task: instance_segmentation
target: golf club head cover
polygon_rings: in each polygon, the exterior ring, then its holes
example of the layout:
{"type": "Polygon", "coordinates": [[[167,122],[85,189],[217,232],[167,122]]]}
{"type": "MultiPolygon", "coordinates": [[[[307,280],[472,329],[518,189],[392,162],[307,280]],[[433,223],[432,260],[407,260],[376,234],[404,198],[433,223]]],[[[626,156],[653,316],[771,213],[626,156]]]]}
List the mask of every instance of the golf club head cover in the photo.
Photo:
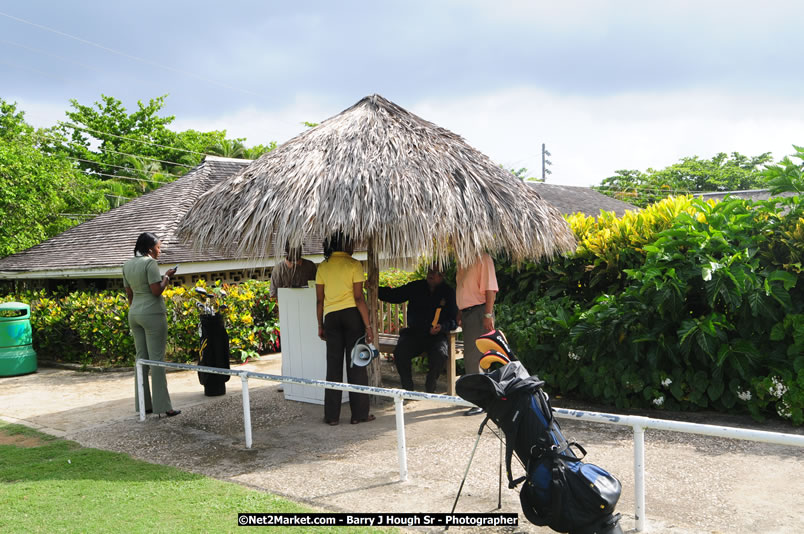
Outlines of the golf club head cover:
{"type": "Polygon", "coordinates": [[[496,329],[478,337],[475,342],[476,346],[482,355],[491,351],[495,351],[505,356],[508,362],[517,360],[510,347],[505,336],[502,331],[496,329]]]}
{"type": "Polygon", "coordinates": [[[480,368],[487,372],[494,364],[507,365],[510,361],[507,356],[495,350],[489,350],[482,356],[479,362],[480,368]]]}

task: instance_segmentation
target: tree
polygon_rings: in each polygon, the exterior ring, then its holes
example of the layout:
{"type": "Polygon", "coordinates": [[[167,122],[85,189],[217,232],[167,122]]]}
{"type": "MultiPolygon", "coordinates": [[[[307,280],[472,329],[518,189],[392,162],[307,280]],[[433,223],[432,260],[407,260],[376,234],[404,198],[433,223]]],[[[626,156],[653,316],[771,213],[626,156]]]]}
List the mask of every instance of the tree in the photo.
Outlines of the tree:
{"type": "Polygon", "coordinates": [[[510,172],[516,177],[523,181],[534,182],[544,182],[545,180],[538,177],[528,176],[529,172],[527,168],[523,167],[518,169],[510,169],[510,172]]]}
{"type": "Polygon", "coordinates": [[[793,145],[796,152],[792,157],[801,160],[801,163],[796,163],[787,156],[778,164],[767,168],[764,173],[773,194],[777,194],[785,192],[794,192],[798,194],[804,193],[804,147],[793,145]]]}
{"type": "Polygon", "coordinates": [[[615,175],[604,179],[596,189],[605,194],[643,207],[671,195],[701,192],[742,190],[767,187],[767,179],[763,172],[763,166],[772,160],[771,154],[767,152],[755,157],[748,157],[733,151],[730,155],[719,153],[710,160],[701,159],[696,156],[683,158],[680,162],[661,170],[647,169],[644,173],[638,170],[617,170],[615,175]]]}
{"type": "MultiPolygon", "coordinates": [[[[74,99],[70,101],[73,110],[66,113],[70,121],[60,122],[57,128],[71,140],[62,147],[63,152],[76,160],[80,169],[89,174],[107,178],[117,176],[119,170],[127,168],[127,156],[133,155],[167,163],[169,172],[180,171],[188,166],[165,158],[175,155],[166,141],[175,140],[175,135],[166,128],[174,120],[173,116],[159,117],[158,112],[162,109],[166,95],[150,100],[147,105],[138,100],[138,110],[128,114],[121,101],[102,94],[102,100],[91,106],[82,105],[74,99]]],[[[198,155],[190,167],[199,162],[202,155],[198,155]]]]}
{"type": "Polygon", "coordinates": [[[158,188],[165,183],[172,181],[172,177],[163,171],[161,166],[158,162],[135,156],[127,156],[125,162],[130,167],[121,171],[121,179],[130,178],[134,183],[138,194],[143,194],[158,188]]]}
{"type": "Polygon", "coordinates": [[[236,139],[232,140],[228,139],[222,139],[207,148],[208,153],[224,157],[233,158],[244,158],[247,150],[243,144],[241,139],[236,139]]]}
{"type": "Polygon", "coordinates": [[[244,145],[245,139],[227,140],[225,131],[202,132],[194,130],[175,132],[169,129],[173,116],[159,116],[166,97],[162,96],[145,103],[139,101],[136,110],[130,114],[119,100],[102,94],[102,100],[89,107],[71,99],[72,110],[67,112],[68,120],[50,128],[36,131],[24,121],[23,112],[0,99],[0,214],[3,222],[0,232],[0,257],[34,245],[89,217],[120,205],[177,178],[199,164],[212,147],[222,147],[223,154],[232,157],[255,158],[277,146],[274,142],[249,148],[244,145]]]}
{"type": "Polygon", "coordinates": [[[102,193],[74,167],[73,162],[63,156],[48,154],[43,148],[50,146],[53,141],[52,132],[41,130],[37,131],[24,121],[24,113],[17,110],[16,104],[12,104],[0,99],[0,220],[4,221],[0,227],[0,257],[15,253],[56,235],[73,225],[86,216],[103,212],[109,207],[102,193]]]}
{"type": "Polygon", "coordinates": [[[126,110],[121,101],[111,96],[101,95],[102,100],[89,107],[71,99],[72,111],[66,112],[70,121],[61,122],[57,128],[58,132],[68,137],[69,141],[55,147],[78,162],[80,168],[88,174],[104,180],[127,175],[132,172],[141,174],[141,169],[133,161],[152,162],[151,170],[174,179],[200,163],[206,153],[228,157],[253,159],[277,146],[274,142],[249,148],[245,144],[246,138],[226,139],[226,130],[205,132],[194,130],[175,132],[168,128],[175,116],[158,116],[165,104],[166,95],[149,100],[147,104],[137,101],[138,109],[130,113],[126,110]]]}
{"type": "Polygon", "coordinates": [[[180,132],[166,131],[166,137],[163,144],[172,147],[172,152],[167,153],[163,159],[176,162],[184,165],[193,166],[197,165],[200,161],[204,154],[210,153],[209,147],[213,146],[226,139],[226,131],[215,130],[208,132],[203,132],[191,129],[180,132]]]}
{"type": "Polygon", "coordinates": [[[277,143],[272,141],[267,145],[256,145],[250,148],[246,149],[245,158],[254,160],[259,158],[260,156],[273,150],[277,147],[277,143]]]}

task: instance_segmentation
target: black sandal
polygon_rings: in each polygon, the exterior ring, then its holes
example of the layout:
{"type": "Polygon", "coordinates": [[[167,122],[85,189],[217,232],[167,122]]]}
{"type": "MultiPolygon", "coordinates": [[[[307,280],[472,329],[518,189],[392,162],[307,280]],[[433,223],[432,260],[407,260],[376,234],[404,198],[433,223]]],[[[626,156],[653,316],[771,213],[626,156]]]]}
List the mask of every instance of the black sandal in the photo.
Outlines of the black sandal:
{"type": "Polygon", "coordinates": [[[180,414],[181,412],[181,410],[172,410],[165,412],[165,414],[168,417],[172,417],[180,414]]]}

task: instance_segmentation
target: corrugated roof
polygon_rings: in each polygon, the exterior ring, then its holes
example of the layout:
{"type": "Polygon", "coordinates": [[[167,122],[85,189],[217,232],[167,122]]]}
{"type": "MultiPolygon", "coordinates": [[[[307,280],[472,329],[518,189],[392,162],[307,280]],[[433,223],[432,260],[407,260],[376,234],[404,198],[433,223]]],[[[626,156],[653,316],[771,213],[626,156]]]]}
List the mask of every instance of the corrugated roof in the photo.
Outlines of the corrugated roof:
{"type": "Polygon", "coordinates": [[[601,210],[612,212],[621,217],[627,210],[636,211],[640,208],[630,204],[613,198],[586,187],[560,185],[537,182],[525,182],[530,185],[547,201],[566,215],[581,212],[588,216],[598,217],[601,210]]]}

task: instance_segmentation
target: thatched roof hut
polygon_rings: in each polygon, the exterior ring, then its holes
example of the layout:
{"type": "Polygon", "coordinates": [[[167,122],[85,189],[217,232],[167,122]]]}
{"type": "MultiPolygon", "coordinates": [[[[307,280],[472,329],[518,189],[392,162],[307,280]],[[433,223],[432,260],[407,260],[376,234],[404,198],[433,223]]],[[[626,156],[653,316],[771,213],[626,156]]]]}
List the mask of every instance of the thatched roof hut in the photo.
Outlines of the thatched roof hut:
{"type": "Polygon", "coordinates": [[[231,248],[239,257],[262,257],[274,254],[274,243],[302,243],[309,234],[324,236],[338,230],[369,246],[369,263],[381,256],[386,259],[427,257],[441,261],[454,257],[462,264],[471,263],[481,252],[504,253],[514,262],[552,257],[575,248],[574,236],[559,212],[529,187],[454,134],[407,111],[378,95],[372,95],[267,153],[235,175],[205,193],[182,221],[179,232],[200,247],[231,248]]]}

